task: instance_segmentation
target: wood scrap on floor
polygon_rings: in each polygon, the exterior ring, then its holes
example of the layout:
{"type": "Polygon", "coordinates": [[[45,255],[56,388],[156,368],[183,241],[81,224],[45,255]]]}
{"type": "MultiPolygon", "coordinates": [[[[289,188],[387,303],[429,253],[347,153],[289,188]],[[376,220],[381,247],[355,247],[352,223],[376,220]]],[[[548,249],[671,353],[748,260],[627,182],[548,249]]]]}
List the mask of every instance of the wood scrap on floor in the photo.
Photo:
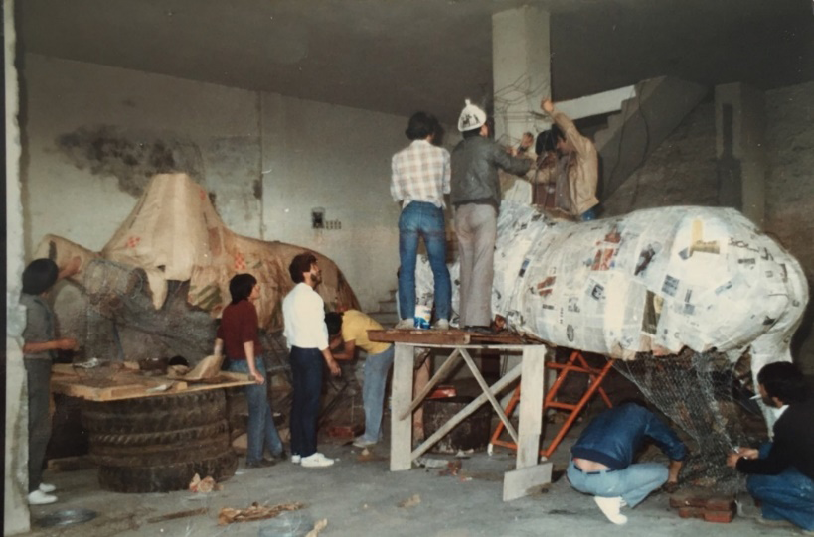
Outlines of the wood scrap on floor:
{"type": "Polygon", "coordinates": [[[414,494],[405,500],[399,503],[398,506],[404,508],[410,508],[415,506],[422,502],[419,494],[414,494]]]}
{"type": "Polygon", "coordinates": [[[211,492],[214,490],[218,491],[223,489],[222,485],[216,482],[212,476],[208,476],[202,479],[198,473],[195,473],[189,485],[189,490],[192,492],[197,492],[206,493],[211,492]]]}
{"type": "Polygon", "coordinates": [[[235,508],[225,507],[220,510],[218,517],[218,525],[224,525],[236,522],[245,522],[273,518],[286,511],[295,511],[304,507],[304,504],[300,502],[294,502],[269,506],[260,506],[257,502],[253,502],[252,505],[246,508],[235,508]]]}
{"type": "Polygon", "coordinates": [[[327,519],[322,519],[317,521],[314,525],[313,529],[308,532],[304,537],[317,537],[320,532],[327,527],[328,522],[327,519]]]}
{"type": "Polygon", "coordinates": [[[209,509],[205,507],[195,509],[176,512],[158,516],[147,519],[147,523],[153,523],[182,518],[199,515],[206,514],[208,513],[209,509]]]}

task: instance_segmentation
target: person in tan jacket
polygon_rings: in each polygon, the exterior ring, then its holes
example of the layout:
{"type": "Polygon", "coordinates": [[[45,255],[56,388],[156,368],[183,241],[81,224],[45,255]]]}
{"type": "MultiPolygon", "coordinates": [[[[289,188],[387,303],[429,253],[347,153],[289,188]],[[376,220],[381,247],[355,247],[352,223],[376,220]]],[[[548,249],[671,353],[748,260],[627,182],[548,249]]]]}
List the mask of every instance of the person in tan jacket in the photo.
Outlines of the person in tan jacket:
{"type": "Polygon", "coordinates": [[[592,141],[581,135],[570,118],[561,111],[556,110],[551,100],[547,98],[541,102],[543,110],[550,115],[554,122],[549,137],[547,148],[550,152],[548,156],[541,154],[538,161],[538,168],[535,178],[535,183],[556,183],[556,207],[582,221],[592,220],[596,218],[596,207],[599,202],[596,196],[598,176],[598,159],[596,149],[592,141]]]}

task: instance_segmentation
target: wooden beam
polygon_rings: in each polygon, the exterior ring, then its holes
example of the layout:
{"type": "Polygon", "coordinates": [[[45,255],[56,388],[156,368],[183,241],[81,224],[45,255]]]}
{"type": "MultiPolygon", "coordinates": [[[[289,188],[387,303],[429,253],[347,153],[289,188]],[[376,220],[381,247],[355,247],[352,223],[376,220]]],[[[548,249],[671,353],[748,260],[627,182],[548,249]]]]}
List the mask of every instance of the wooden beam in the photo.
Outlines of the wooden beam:
{"type": "Polygon", "coordinates": [[[460,349],[460,352],[473,374],[484,393],[492,405],[514,442],[518,443],[518,437],[517,433],[500,404],[492,393],[489,386],[486,382],[474,361],[466,349],[460,349]]]}
{"type": "Polygon", "coordinates": [[[410,416],[421,403],[426,396],[442,378],[445,378],[449,371],[457,364],[460,353],[460,348],[455,348],[446,361],[442,364],[423,389],[418,393],[408,409],[400,417],[400,419],[405,419],[410,416]]]}
{"type": "Polygon", "coordinates": [[[391,471],[404,470],[410,469],[412,460],[410,454],[412,438],[412,422],[410,413],[404,413],[411,405],[413,384],[413,362],[414,346],[398,343],[396,345],[394,362],[391,401],[391,456],[390,467],[391,471]]]}

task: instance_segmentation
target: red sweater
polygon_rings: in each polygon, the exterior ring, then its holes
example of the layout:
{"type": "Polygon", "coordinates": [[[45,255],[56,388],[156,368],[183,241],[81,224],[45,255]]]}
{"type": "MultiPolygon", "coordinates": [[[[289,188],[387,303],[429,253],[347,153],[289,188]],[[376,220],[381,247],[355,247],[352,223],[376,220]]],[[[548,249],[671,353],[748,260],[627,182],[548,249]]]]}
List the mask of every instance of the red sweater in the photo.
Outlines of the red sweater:
{"type": "Polygon", "coordinates": [[[254,353],[255,357],[261,354],[262,350],[258,337],[258,319],[256,311],[252,303],[248,300],[244,300],[236,304],[230,304],[224,309],[221,322],[216,336],[224,341],[225,354],[227,358],[245,360],[244,342],[254,341],[254,353]]]}

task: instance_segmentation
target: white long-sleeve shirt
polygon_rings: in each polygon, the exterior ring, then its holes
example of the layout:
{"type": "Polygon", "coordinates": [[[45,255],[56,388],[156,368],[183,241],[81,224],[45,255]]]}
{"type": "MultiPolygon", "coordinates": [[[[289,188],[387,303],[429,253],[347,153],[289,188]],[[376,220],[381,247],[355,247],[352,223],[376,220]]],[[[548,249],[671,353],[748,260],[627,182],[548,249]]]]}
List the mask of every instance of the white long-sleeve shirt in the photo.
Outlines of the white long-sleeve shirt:
{"type": "Polygon", "coordinates": [[[289,347],[294,346],[302,348],[316,348],[320,350],[327,348],[329,344],[327,328],[325,322],[324,302],[320,295],[313,290],[310,286],[304,283],[298,283],[283,300],[284,333],[289,347]]]}

